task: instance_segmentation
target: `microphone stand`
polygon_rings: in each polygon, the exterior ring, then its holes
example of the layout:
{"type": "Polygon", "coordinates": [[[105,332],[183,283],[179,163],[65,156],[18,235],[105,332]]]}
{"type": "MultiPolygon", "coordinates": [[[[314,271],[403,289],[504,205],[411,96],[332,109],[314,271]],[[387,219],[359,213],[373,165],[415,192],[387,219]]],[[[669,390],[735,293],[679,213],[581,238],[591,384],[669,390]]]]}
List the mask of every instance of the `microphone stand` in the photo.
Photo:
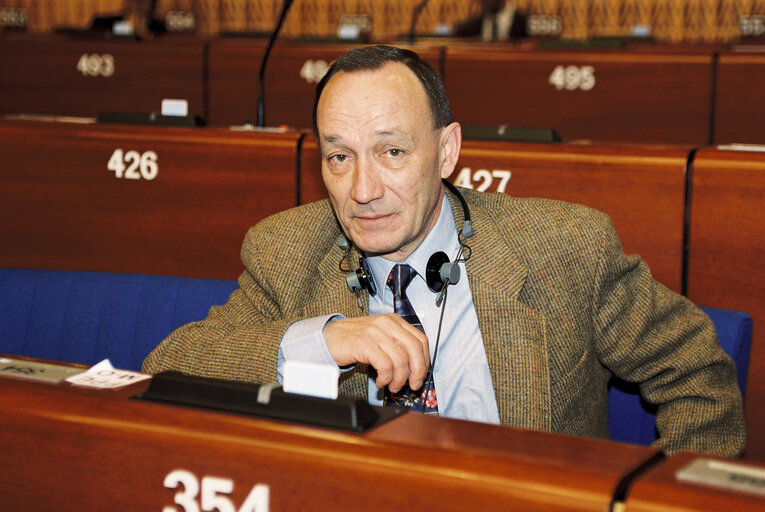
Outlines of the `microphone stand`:
{"type": "Polygon", "coordinates": [[[265,106],[264,83],[266,65],[272,48],[279,33],[288,12],[294,0],[284,0],[280,14],[275,28],[266,47],[259,71],[258,85],[257,124],[258,127],[265,127],[265,118],[264,114],[265,106]]]}
{"type": "Polygon", "coordinates": [[[412,18],[409,35],[409,41],[412,46],[415,41],[416,28],[416,24],[420,15],[426,6],[429,0],[421,0],[421,2],[415,7],[413,11],[412,18]]]}

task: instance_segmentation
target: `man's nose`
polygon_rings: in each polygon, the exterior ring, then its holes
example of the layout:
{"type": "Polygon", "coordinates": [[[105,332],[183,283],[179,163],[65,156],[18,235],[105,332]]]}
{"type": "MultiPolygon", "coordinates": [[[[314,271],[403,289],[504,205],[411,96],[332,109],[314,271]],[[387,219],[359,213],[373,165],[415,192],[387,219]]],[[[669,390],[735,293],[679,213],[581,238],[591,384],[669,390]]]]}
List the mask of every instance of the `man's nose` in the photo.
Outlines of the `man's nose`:
{"type": "Polygon", "coordinates": [[[374,164],[371,158],[365,157],[361,157],[357,159],[357,164],[354,169],[353,182],[351,194],[354,201],[360,204],[366,204],[382,197],[384,189],[381,174],[379,170],[374,164]]]}

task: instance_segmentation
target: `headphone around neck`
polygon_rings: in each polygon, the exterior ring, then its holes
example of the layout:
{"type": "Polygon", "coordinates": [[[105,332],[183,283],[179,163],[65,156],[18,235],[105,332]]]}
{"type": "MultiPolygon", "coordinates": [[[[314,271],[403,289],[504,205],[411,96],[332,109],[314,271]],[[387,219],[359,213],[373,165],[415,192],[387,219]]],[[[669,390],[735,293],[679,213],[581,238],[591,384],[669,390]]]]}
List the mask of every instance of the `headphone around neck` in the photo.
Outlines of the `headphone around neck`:
{"type": "MultiPolygon", "coordinates": [[[[456,187],[447,180],[442,179],[443,184],[457,197],[463,209],[464,221],[458,236],[460,248],[454,262],[450,261],[448,255],[442,251],[435,252],[427,261],[425,278],[429,289],[437,294],[436,305],[440,306],[449,284],[455,284],[460,280],[461,274],[459,263],[465,262],[470,258],[471,250],[464,240],[471,237],[475,234],[472,224],[469,209],[465,199],[456,187]]],[[[342,262],[350,255],[351,245],[346,236],[342,235],[336,244],[345,251],[339,266],[341,271],[346,272],[345,278],[350,291],[357,294],[359,305],[363,311],[363,304],[358,294],[363,290],[367,290],[371,296],[376,296],[377,290],[368,265],[364,257],[359,258],[359,266],[355,271],[343,269],[342,262]]]]}

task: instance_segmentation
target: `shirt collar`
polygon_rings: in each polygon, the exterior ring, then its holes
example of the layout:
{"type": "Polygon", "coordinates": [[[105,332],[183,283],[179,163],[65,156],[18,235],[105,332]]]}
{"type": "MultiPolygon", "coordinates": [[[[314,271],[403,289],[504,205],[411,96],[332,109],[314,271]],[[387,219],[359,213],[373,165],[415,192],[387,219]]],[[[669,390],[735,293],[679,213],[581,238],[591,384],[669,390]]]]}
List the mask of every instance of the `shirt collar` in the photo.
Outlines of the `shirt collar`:
{"type": "MultiPolygon", "coordinates": [[[[440,214],[435,225],[422,242],[403,263],[407,263],[417,272],[419,277],[424,279],[428,260],[435,252],[444,251],[452,261],[456,256],[459,248],[459,243],[455,221],[449,200],[445,194],[443,195],[440,214]]],[[[380,256],[375,256],[366,259],[376,284],[378,292],[385,289],[387,277],[392,269],[396,262],[390,261],[380,256]]]]}

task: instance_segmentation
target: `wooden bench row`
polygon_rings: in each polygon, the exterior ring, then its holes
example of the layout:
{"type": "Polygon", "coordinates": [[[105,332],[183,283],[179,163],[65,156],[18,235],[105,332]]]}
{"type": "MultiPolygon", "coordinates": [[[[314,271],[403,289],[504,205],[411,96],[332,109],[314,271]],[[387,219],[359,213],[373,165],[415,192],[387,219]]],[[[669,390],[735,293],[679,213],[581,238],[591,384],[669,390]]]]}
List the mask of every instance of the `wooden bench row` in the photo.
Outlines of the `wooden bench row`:
{"type": "MultiPolygon", "coordinates": [[[[765,143],[765,105],[759,87],[765,80],[765,52],[762,47],[666,46],[635,44],[618,49],[547,48],[532,44],[485,44],[448,41],[424,41],[413,47],[442,73],[456,119],[467,125],[503,125],[555,129],[563,138],[650,143],[696,144],[741,142],[765,143]]],[[[209,40],[174,38],[138,41],[76,38],[60,35],[3,34],[0,40],[0,114],[31,113],[94,117],[108,111],[146,113],[160,110],[162,98],[187,99],[190,113],[204,119],[210,125],[238,125],[257,122],[258,75],[266,42],[259,39],[219,39],[209,40]]],[[[265,125],[286,125],[300,129],[310,128],[314,89],[330,62],[351,47],[344,44],[315,44],[281,41],[272,52],[265,79],[265,125]]]]}
{"type": "MultiPolygon", "coordinates": [[[[320,174],[320,158],[315,138],[306,132],[260,132],[212,128],[153,127],[0,119],[0,233],[6,241],[0,255],[1,267],[107,271],[235,279],[242,269],[238,254],[245,231],[265,216],[290,207],[326,197],[320,174]]],[[[754,318],[754,338],[749,375],[747,415],[752,432],[751,450],[765,458],[765,439],[755,433],[765,431],[765,394],[765,337],[761,322],[765,322],[765,275],[761,269],[765,244],[765,154],[756,147],[710,147],[696,151],[692,146],[570,142],[554,144],[466,141],[452,180],[460,185],[521,196],[549,197],[582,203],[610,214],[627,252],[641,254],[658,280],[702,305],[745,311],[754,318]]]]}

